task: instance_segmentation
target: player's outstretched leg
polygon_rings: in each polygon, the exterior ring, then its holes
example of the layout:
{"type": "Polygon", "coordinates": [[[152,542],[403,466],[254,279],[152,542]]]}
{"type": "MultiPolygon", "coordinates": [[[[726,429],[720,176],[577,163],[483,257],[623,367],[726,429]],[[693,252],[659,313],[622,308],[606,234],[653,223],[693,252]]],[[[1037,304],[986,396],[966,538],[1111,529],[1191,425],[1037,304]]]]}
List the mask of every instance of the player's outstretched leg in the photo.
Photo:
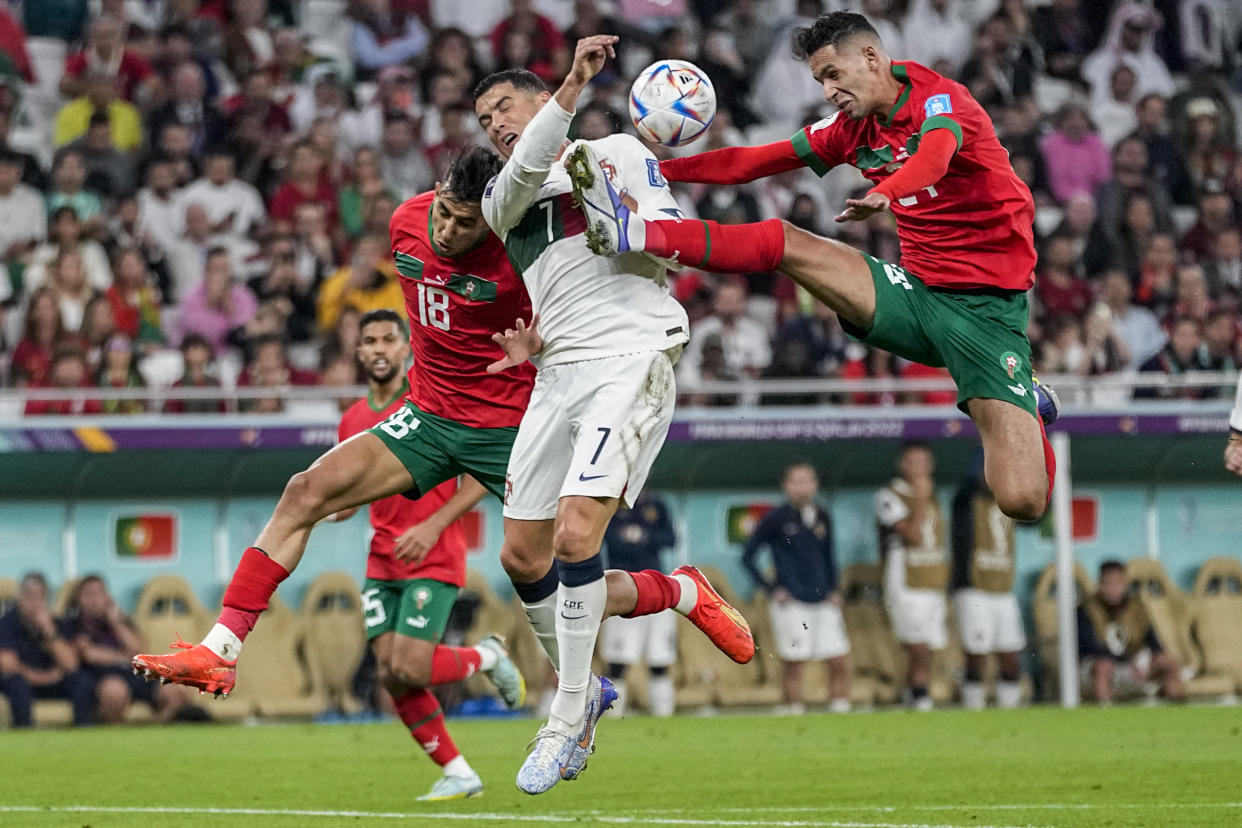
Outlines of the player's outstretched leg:
{"type": "Polygon", "coordinates": [[[236,662],[244,641],[278,586],[299,563],[313,526],[331,514],[410,489],[414,485],[408,471],[377,437],[365,432],[332,448],[307,469],[291,478],[269,522],[254,543],[245,552],[224,594],[223,608],[216,624],[200,644],[173,643],[181,651],[166,655],[138,654],[132,660],[133,669],[151,678],[189,686],[224,697],[234,688],[236,662]]]}

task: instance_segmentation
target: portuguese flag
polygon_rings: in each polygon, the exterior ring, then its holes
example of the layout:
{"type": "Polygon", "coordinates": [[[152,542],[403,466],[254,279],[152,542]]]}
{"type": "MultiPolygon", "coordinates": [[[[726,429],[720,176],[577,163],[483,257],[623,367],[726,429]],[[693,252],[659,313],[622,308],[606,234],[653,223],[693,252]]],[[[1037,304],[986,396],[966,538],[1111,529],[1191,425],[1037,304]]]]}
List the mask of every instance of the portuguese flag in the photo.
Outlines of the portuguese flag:
{"type": "Polygon", "coordinates": [[[750,504],[730,507],[727,512],[726,525],[727,542],[737,544],[744,543],[750,536],[758,522],[774,507],[772,503],[752,503],[750,504]]]}
{"type": "Polygon", "coordinates": [[[115,524],[115,548],[117,556],[123,558],[135,558],[145,560],[169,560],[175,556],[176,546],[176,516],[171,514],[140,514],[117,517],[115,524]]]}

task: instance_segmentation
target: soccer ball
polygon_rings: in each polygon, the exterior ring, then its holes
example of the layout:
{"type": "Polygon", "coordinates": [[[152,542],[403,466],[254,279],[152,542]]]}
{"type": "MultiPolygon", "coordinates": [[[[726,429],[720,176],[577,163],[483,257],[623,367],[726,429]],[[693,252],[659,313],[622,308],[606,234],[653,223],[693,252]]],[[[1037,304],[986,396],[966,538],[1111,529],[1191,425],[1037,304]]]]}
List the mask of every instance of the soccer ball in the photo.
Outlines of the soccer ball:
{"type": "Polygon", "coordinates": [[[713,85],[707,75],[694,64],[680,60],[663,60],[652,64],[641,73],[632,86],[629,102],[631,118],[641,136],[646,140],[672,147],[682,146],[695,140],[707,131],[716,114],[716,97],[713,85]]]}

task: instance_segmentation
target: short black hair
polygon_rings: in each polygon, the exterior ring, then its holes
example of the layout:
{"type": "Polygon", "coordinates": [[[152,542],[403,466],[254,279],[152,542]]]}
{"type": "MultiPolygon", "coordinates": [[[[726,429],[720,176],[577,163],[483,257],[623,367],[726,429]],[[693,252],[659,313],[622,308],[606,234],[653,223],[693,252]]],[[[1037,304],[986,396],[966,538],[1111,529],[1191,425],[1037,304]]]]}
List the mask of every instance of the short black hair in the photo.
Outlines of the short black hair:
{"type": "Polygon", "coordinates": [[[507,69],[489,74],[478,83],[473,91],[473,98],[475,102],[493,87],[503,83],[511,83],[516,89],[536,94],[549,91],[545,83],[536,74],[524,69],[507,69]]]}
{"type": "Polygon", "coordinates": [[[475,146],[463,150],[452,161],[445,175],[441,190],[441,194],[453,201],[474,204],[480,203],[488,183],[501,171],[503,163],[496,154],[482,147],[475,146]]]}
{"type": "Polygon", "coordinates": [[[24,168],[25,164],[25,157],[18,152],[5,148],[0,147],[0,165],[6,165],[20,168],[24,168]]]}
{"type": "Polygon", "coordinates": [[[796,29],[793,36],[793,46],[795,58],[805,60],[825,46],[832,46],[839,49],[840,45],[859,35],[869,35],[879,40],[878,32],[863,15],[851,12],[837,11],[819,17],[809,26],[796,29]]]}
{"type": "Polygon", "coordinates": [[[180,345],[180,350],[183,354],[193,347],[201,347],[206,348],[214,360],[214,348],[209,340],[201,334],[195,331],[191,331],[184,336],[180,345]]]}
{"type": "Polygon", "coordinates": [[[402,316],[395,311],[389,308],[379,308],[367,312],[360,317],[358,329],[360,333],[369,324],[381,322],[391,322],[397,326],[403,337],[407,335],[407,330],[405,320],[402,316]]]}
{"type": "Polygon", "coordinates": [[[1107,572],[1115,571],[1125,574],[1125,566],[1121,561],[1114,559],[1110,559],[1102,562],[1099,566],[1098,574],[1101,579],[1107,572]]]}

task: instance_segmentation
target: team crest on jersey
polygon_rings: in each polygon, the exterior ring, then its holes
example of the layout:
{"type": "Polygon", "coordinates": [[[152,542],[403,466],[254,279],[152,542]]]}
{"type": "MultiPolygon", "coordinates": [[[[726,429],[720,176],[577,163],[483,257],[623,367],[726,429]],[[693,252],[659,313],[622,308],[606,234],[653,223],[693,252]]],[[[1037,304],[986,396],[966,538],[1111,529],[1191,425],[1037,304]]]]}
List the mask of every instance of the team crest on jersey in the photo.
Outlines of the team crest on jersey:
{"type": "Polygon", "coordinates": [[[617,179],[617,171],[615,166],[608,158],[602,158],[599,162],[599,166],[605,173],[609,181],[615,183],[617,179]]]}
{"type": "Polygon", "coordinates": [[[417,609],[422,610],[425,605],[431,601],[431,594],[428,589],[421,587],[415,591],[415,598],[417,609]]]}
{"type": "Polygon", "coordinates": [[[1002,354],[1000,359],[1002,365],[1005,369],[1010,379],[1015,379],[1015,373],[1021,363],[1020,359],[1016,353],[1010,351],[1002,354]]]}
{"type": "Polygon", "coordinates": [[[950,113],[953,111],[949,94],[941,94],[930,97],[924,102],[924,108],[925,116],[929,118],[938,115],[950,113]]]}
{"type": "Polygon", "coordinates": [[[505,480],[504,496],[502,502],[506,506],[509,504],[511,496],[513,492],[513,486],[511,478],[507,473],[505,480]]]}

